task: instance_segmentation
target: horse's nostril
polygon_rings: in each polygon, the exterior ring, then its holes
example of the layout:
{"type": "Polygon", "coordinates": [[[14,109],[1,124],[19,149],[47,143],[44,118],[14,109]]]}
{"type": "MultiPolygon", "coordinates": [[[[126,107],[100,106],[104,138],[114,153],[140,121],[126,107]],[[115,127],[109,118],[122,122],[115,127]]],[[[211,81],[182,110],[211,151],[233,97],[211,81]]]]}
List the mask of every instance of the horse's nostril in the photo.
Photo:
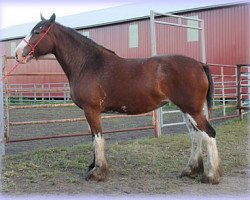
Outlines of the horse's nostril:
{"type": "Polygon", "coordinates": [[[15,57],[16,61],[18,61],[18,57],[17,53],[15,53],[15,57]]]}
{"type": "Polygon", "coordinates": [[[22,57],[26,57],[27,54],[23,52],[22,55],[22,57]]]}

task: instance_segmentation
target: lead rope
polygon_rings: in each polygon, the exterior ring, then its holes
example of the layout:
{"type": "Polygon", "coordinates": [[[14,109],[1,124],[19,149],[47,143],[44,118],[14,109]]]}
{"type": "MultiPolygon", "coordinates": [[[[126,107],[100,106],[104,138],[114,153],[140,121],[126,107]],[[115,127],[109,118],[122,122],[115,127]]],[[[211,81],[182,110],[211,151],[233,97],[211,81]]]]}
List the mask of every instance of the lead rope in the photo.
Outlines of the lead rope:
{"type": "Polygon", "coordinates": [[[35,44],[33,47],[24,37],[23,41],[27,43],[27,45],[31,47],[31,50],[29,54],[28,54],[20,61],[8,72],[2,77],[1,76],[0,81],[2,81],[8,77],[6,76],[9,76],[23,61],[27,59],[26,58],[32,54],[34,54],[35,49],[36,47],[46,35],[50,29],[52,27],[50,26],[46,31],[39,39],[35,44]]]}

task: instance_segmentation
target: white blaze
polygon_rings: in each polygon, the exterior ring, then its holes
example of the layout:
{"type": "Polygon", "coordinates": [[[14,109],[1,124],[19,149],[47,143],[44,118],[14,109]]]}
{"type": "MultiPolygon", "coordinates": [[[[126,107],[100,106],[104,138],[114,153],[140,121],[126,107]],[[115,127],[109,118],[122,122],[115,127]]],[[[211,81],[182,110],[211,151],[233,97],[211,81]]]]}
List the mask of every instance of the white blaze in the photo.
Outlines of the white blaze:
{"type": "MultiPolygon", "coordinates": [[[[27,35],[24,40],[22,40],[16,48],[15,50],[15,54],[17,57],[17,61],[20,61],[24,59],[25,58],[21,55],[23,54],[23,49],[28,45],[27,42],[29,42],[29,41],[31,37],[31,35],[27,35]],[[26,42],[24,41],[25,39],[26,41],[26,42]]],[[[27,59],[26,59],[21,63],[26,63],[28,61],[28,57],[27,59]]]]}
{"type": "Polygon", "coordinates": [[[29,45],[26,43],[29,42],[29,41],[31,37],[31,35],[27,35],[19,44],[16,48],[15,51],[16,53],[19,49],[22,50],[23,50],[25,46],[29,45]],[[23,41],[25,40],[28,42],[23,41]]]}

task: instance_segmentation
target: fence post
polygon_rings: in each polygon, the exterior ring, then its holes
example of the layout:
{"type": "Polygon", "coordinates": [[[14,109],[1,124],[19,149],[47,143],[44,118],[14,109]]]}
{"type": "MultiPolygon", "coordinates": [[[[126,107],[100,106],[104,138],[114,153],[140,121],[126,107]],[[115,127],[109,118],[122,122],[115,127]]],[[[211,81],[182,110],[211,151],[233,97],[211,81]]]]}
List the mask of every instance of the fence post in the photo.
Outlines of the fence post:
{"type": "Polygon", "coordinates": [[[42,94],[42,103],[44,100],[44,95],[45,97],[44,92],[44,83],[41,84],[42,94]]]}
{"type": "Polygon", "coordinates": [[[241,88],[240,90],[241,86],[241,79],[240,75],[241,71],[241,65],[237,65],[237,102],[238,100],[237,105],[237,107],[239,111],[239,116],[241,121],[242,119],[242,111],[241,106],[242,108],[241,103],[241,88]]]}
{"type": "Polygon", "coordinates": [[[37,87],[36,83],[32,84],[34,85],[34,101],[36,104],[37,100],[37,87]]]}
{"type": "MultiPolygon", "coordinates": [[[[156,40],[155,25],[154,18],[155,16],[154,11],[151,10],[150,13],[150,24],[151,40],[151,46],[152,56],[156,56],[157,55],[156,46],[156,40]]],[[[155,137],[159,137],[161,134],[161,126],[162,128],[161,121],[161,108],[159,108],[153,111],[153,120],[155,135],[155,137]]]]}
{"type": "MultiPolygon", "coordinates": [[[[9,91],[8,78],[8,76],[5,80],[4,84],[3,84],[5,92],[4,104],[5,106],[4,105],[5,111],[5,132],[4,136],[5,138],[5,142],[8,142],[9,141],[10,133],[9,115],[9,106],[10,102],[9,95],[9,91]]],[[[5,74],[7,73],[6,69],[7,71],[7,58],[8,57],[4,56],[3,67],[3,73],[5,74]]]]}
{"type": "MultiPolygon", "coordinates": [[[[200,31],[201,39],[201,44],[200,42],[201,48],[201,61],[204,63],[208,62],[206,60],[206,52],[205,37],[205,27],[204,20],[202,20],[201,23],[201,33],[200,31]]],[[[205,102],[204,107],[204,113],[207,119],[209,119],[209,114],[210,116],[209,112],[210,114],[208,107],[207,102],[205,102]]]]}
{"type": "Polygon", "coordinates": [[[225,91],[224,76],[224,71],[223,66],[219,66],[222,68],[220,68],[221,70],[221,77],[222,91],[222,98],[223,112],[223,116],[226,116],[226,112],[225,97],[225,91]]]}
{"type": "MultiPolygon", "coordinates": [[[[0,155],[1,159],[2,157],[5,153],[4,144],[4,102],[3,93],[4,95],[3,90],[3,81],[0,81],[0,155]]],[[[1,57],[0,64],[0,76],[1,78],[3,74],[2,74],[4,66],[4,61],[3,57],[1,57]]]]}

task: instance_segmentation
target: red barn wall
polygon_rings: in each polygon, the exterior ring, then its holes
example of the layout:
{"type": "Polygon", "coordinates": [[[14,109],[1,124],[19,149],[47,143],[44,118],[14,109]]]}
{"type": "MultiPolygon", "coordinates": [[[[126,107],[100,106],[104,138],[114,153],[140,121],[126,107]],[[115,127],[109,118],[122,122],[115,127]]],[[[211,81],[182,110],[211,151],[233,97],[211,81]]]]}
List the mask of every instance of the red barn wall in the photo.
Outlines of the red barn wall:
{"type": "MultiPolygon", "coordinates": [[[[196,11],[194,12],[180,13],[180,15],[187,16],[197,16],[205,21],[205,29],[206,55],[208,63],[227,64],[249,63],[249,17],[250,4],[242,4],[234,6],[196,11]]],[[[78,32],[89,31],[91,40],[92,39],[103,46],[114,51],[120,56],[128,58],[145,57],[151,56],[150,31],[149,19],[142,20],[134,21],[80,30],[78,32]],[[129,24],[138,24],[138,48],[129,48],[129,24]]],[[[160,25],[156,25],[157,51],[158,54],[183,54],[200,60],[200,41],[196,42],[187,42],[187,29],[160,25]]],[[[14,73],[48,72],[62,72],[62,71],[57,61],[47,61],[41,60],[37,62],[33,61],[27,65],[23,65],[14,73]]],[[[40,77],[10,78],[10,83],[26,83],[65,82],[67,78],[55,76],[56,77],[40,77]]],[[[3,42],[5,55],[10,55],[10,41],[3,42]]],[[[15,61],[8,61],[8,68],[15,65],[15,61]]],[[[161,20],[173,21],[173,19],[164,17],[161,20]]],[[[17,43],[21,41],[18,39],[17,43]]]]}
{"type": "MultiPolygon", "coordinates": [[[[239,5],[235,6],[215,9],[186,13],[182,13],[179,15],[188,16],[193,16],[197,15],[205,21],[205,37],[207,62],[210,63],[229,64],[246,63],[249,61],[249,13],[250,5],[239,5]]],[[[138,57],[147,57],[151,55],[149,20],[141,20],[132,22],[83,30],[90,32],[90,36],[93,40],[102,45],[115,51],[119,55],[123,57],[135,58],[138,57]],[[129,24],[138,24],[139,28],[139,44],[138,48],[128,48],[129,40],[129,24]]],[[[158,54],[167,54],[171,53],[182,54],[199,59],[200,57],[200,42],[187,42],[187,29],[160,25],[156,25],[157,50],[158,54]]],[[[169,19],[163,18],[162,21],[173,21],[173,19],[169,19]]]]}

